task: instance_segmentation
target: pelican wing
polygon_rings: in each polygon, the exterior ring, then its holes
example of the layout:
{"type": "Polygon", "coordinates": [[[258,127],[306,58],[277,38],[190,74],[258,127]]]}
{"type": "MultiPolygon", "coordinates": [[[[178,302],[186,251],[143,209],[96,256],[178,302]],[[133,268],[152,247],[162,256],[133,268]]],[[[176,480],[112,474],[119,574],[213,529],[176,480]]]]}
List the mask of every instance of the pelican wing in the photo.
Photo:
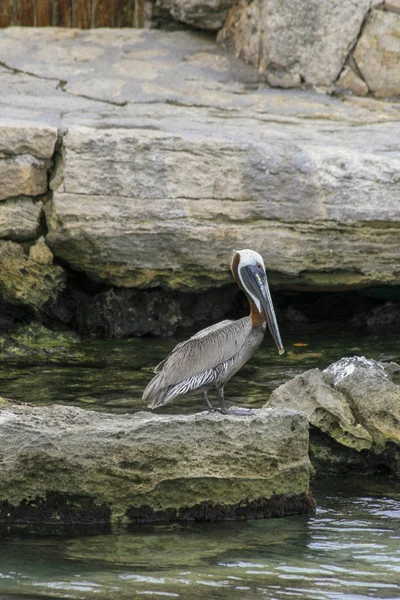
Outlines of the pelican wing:
{"type": "Polygon", "coordinates": [[[156,388],[167,388],[211,369],[228,360],[237,353],[244,344],[252,328],[252,321],[248,316],[236,321],[226,320],[206,328],[197,333],[188,340],[180,343],[175,347],[166,359],[157,365],[155,371],[156,375],[146,388],[143,395],[144,400],[151,397],[156,388]]]}

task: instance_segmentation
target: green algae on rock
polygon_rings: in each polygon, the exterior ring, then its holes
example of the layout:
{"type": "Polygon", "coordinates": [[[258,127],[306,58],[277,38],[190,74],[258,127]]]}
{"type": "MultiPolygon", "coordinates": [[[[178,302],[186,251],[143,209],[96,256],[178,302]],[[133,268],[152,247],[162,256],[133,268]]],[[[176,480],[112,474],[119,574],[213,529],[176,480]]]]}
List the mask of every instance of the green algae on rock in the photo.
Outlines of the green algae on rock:
{"type": "Polygon", "coordinates": [[[0,241],[0,293],[4,301],[14,304],[27,306],[37,311],[41,310],[48,301],[54,299],[60,291],[65,287],[66,275],[64,270],[53,263],[53,255],[44,240],[40,238],[30,248],[27,256],[22,246],[10,241],[0,241]]]}
{"type": "Polygon", "coordinates": [[[47,500],[51,494],[67,495],[72,498],[85,498],[88,506],[99,506],[103,515],[105,508],[110,508],[110,521],[145,522],[161,520],[209,520],[255,516],[259,517],[309,512],[315,506],[309,493],[308,426],[305,415],[289,410],[259,409],[251,416],[242,417],[203,413],[185,416],[162,416],[143,412],[132,415],[110,415],[61,406],[45,408],[11,404],[1,407],[0,446],[4,467],[0,473],[0,502],[11,510],[3,511],[3,521],[12,520],[14,514],[21,518],[22,506],[29,506],[29,520],[40,520],[40,514],[33,515],[36,505],[47,510],[47,500]],[[3,460],[11,454],[14,461],[3,460]]]}

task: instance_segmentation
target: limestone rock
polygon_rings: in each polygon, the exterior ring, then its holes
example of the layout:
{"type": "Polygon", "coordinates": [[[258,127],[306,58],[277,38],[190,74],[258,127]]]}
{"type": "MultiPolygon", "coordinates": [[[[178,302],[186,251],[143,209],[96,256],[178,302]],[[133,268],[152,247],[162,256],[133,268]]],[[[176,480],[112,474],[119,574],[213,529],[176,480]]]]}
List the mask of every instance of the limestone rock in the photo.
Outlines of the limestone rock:
{"type": "Polygon", "coordinates": [[[255,0],[250,3],[245,0],[241,0],[232,8],[225,25],[219,36],[219,41],[259,69],[260,73],[267,74],[277,68],[314,85],[328,85],[336,79],[358,35],[365,16],[370,8],[370,0],[322,0],[318,2],[311,0],[255,0]]]}
{"type": "Polygon", "coordinates": [[[400,371],[400,366],[393,364],[387,366],[374,360],[361,357],[346,357],[331,365],[321,373],[318,369],[309,370],[273,391],[268,406],[276,408],[288,408],[305,411],[311,424],[327,436],[321,437],[317,431],[311,433],[311,446],[317,469],[322,457],[323,469],[334,470],[335,461],[342,463],[340,467],[343,471],[343,461],[366,469],[382,464],[389,468],[393,475],[400,477],[400,385],[394,381],[400,371]],[[335,440],[336,445],[331,444],[328,439],[335,440]],[[343,448],[352,451],[343,452],[343,448]]]}
{"type": "Polygon", "coordinates": [[[221,28],[225,21],[229,10],[234,4],[236,0],[157,0],[157,6],[168,10],[173,17],[175,19],[201,29],[212,30],[217,30],[221,28]]]}
{"type": "Polygon", "coordinates": [[[385,10],[393,12],[400,14],[400,0],[385,0],[384,5],[385,10]]]}
{"type": "Polygon", "coordinates": [[[134,415],[111,415],[62,406],[44,407],[15,406],[4,403],[0,411],[0,519],[10,522],[15,514],[23,519],[41,520],[40,507],[46,508],[55,494],[68,499],[71,507],[78,498],[79,503],[96,507],[102,518],[137,521],[230,519],[245,516],[261,517],[306,512],[314,507],[308,494],[309,468],[307,451],[308,445],[308,425],[305,415],[288,410],[258,410],[253,417],[238,417],[204,413],[186,416],[165,416],[141,412],[134,415]]]}
{"type": "Polygon", "coordinates": [[[57,128],[45,122],[26,121],[21,119],[6,119],[4,117],[0,119],[0,153],[17,155],[22,154],[28,154],[37,158],[45,158],[50,159],[53,155],[58,135],[57,128]]]}
{"type": "Polygon", "coordinates": [[[400,386],[394,383],[382,364],[376,361],[362,357],[355,357],[351,358],[344,358],[328,367],[324,372],[324,376],[338,392],[343,393],[353,414],[357,416],[358,422],[364,426],[372,436],[374,451],[379,452],[384,452],[386,444],[394,444],[398,447],[400,460],[400,386]]]}
{"type": "Polygon", "coordinates": [[[399,34],[400,28],[400,15],[388,12],[373,10],[369,17],[360,39],[353,54],[358,67],[371,92],[380,97],[400,95],[400,38],[399,34]]]}
{"type": "Polygon", "coordinates": [[[30,249],[27,256],[21,246],[11,241],[0,241],[0,293],[4,301],[14,304],[23,304],[39,311],[49,300],[54,299],[59,291],[64,288],[66,276],[62,268],[53,264],[53,255],[41,237],[30,249]]]}
{"type": "Polygon", "coordinates": [[[17,198],[12,200],[8,200],[0,203],[0,238],[5,238],[16,241],[22,241],[36,238],[40,228],[40,217],[42,210],[42,204],[39,202],[34,202],[29,198],[17,198]]]}
{"type": "Polygon", "coordinates": [[[325,380],[322,372],[318,369],[313,369],[297,376],[273,391],[268,406],[273,407],[289,407],[295,410],[303,411],[307,414],[310,424],[329,434],[338,442],[352,448],[359,450],[372,448],[372,438],[368,431],[357,422],[353,415],[344,395],[333,390],[325,380]]]}
{"type": "Polygon", "coordinates": [[[0,200],[22,195],[31,196],[37,196],[47,192],[47,170],[50,165],[49,161],[38,159],[29,155],[19,155],[12,158],[4,158],[0,159],[0,200]]]}
{"type": "Polygon", "coordinates": [[[131,130],[70,127],[63,141],[64,165],[63,185],[55,192],[47,217],[49,232],[47,240],[54,254],[90,276],[120,287],[165,287],[171,289],[206,289],[230,282],[229,263],[232,249],[251,245],[263,254],[273,281],[329,288],[399,282],[400,248],[398,244],[400,221],[397,187],[394,182],[399,180],[399,158],[395,155],[365,152],[361,130],[336,133],[334,146],[331,135],[304,129],[301,144],[293,139],[291,126],[265,124],[259,137],[245,124],[212,139],[204,132],[186,134],[131,130]]]}
{"type": "MultiPolygon", "coordinates": [[[[398,182],[400,169],[398,148],[400,105],[347,95],[342,100],[307,90],[272,89],[261,82],[254,68],[216,46],[210,36],[195,32],[149,31],[125,28],[82,31],[57,28],[0,28],[0,115],[29,124],[35,121],[59,128],[63,146],[58,148],[50,186],[56,192],[48,214],[51,246],[57,256],[97,281],[124,287],[158,287],[186,290],[208,289],[231,282],[228,266],[233,248],[252,245],[262,252],[268,264],[271,282],[288,287],[338,288],[400,283],[398,182]]],[[[297,72],[272,65],[269,74],[290,76],[297,72]]],[[[12,157],[6,151],[7,160],[30,156],[32,160],[47,160],[28,154],[12,157]]],[[[9,186],[13,179],[8,176],[0,182],[9,186]]],[[[326,4],[318,2],[317,13],[326,4]]]]}
{"type": "Polygon", "coordinates": [[[352,70],[350,66],[346,66],[340,75],[340,76],[336,82],[338,86],[346,89],[357,95],[361,96],[365,96],[369,91],[368,87],[364,80],[352,70]]]}

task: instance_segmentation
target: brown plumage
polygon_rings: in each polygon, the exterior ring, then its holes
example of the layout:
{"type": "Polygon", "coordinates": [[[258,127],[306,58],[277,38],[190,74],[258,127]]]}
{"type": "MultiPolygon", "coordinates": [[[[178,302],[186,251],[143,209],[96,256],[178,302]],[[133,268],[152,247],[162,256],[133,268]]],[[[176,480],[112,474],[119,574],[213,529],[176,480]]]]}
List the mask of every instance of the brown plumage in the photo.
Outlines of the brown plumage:
{"type": "Polygon", "coordinates": [[[201,391],[208,408],[212,409],[207,393],[210,388],[216,387],[221,410],[225,413],[223,390],[226,383],[249,359],[263,339],[267,324],[281,354],[283,349],[267,282],[263,260],[259,254],[250,250],[243,250],[235,253],[232,262],[232,273],[239,286],[247,295],[250,305],[250,315],[236,321],[226,320],[206,328],[197,333],[188,340],[177,345],[167,357],[154,369],[155,376],[147,386],[142,397],[152,409],[162,406],[178,396],[197,391],[201,391]]]}

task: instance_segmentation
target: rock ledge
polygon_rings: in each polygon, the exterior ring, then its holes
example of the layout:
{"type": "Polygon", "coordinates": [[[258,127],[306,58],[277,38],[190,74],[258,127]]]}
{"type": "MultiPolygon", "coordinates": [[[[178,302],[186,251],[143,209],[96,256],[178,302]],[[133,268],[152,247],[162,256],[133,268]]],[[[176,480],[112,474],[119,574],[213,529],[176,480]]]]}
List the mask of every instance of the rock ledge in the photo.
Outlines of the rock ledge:
{"type": "Polygon", "coordinates": [[[204,413],[185,416],[164,416],[143,412],[132,415],[111,415],[62,406],[36,407],[11,404],[3,401],[0,416],[0,522],[81,522],[111,521],[150,522],[170,520],[212,520],[277,516],[310,512],[314,507],[314,501],[309,493],[308,424],[304,414],[290,410],[260,409],[251,417],[226,416],[204,413]]]}

